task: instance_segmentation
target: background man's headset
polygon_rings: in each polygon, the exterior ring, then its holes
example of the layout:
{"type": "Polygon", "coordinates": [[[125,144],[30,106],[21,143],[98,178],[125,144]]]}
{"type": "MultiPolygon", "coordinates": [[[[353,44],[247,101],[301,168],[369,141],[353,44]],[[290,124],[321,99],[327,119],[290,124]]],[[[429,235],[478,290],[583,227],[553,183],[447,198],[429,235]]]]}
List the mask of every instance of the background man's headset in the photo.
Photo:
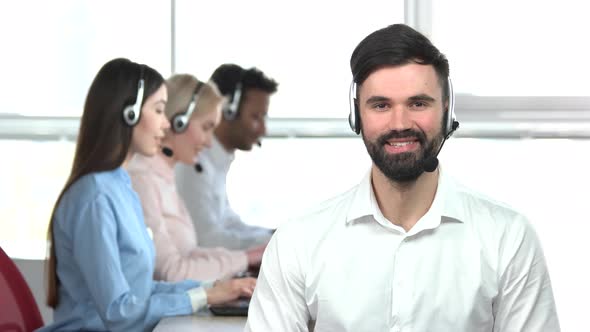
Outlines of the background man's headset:
{"type": "Polygon", "coordinates": [[[231,99],[223,106],[222,112],[224,119],[229,121],[233,120],[237,118],[241,101],[242,95],[242,85],[241,81],[242,79],[242,75],[240,75],[239,79],[236,83],[231,99]]]}
{"type": "MultiPolygon", "coordinates": [[[[455,100],[452,83],[450,77],[448,79],[448,108],[443,117],[444,122],[444,134],[445,140],[451,137],[454,132],[458,129],[459,123],[456,119],[454,110],[455,100]]],[[[349,93],[350,109],[350,113],[348,118],[350,127],[356,134],[360,134],[361,129],[360,110],[357,98],[357,83],[353,81],[351,84],[349,93]]]]}
{"type": "MultiPolygon", "coordinates": [[[[231,121],[237,118],[241,101],[242,93],[241,75],[234,89],[231,99],[223,106],[222,113],[224,119],[231,121]]],[[[195,170],[199,173],[203,173],[203,167],[198,161],[195,165],[195,170]]],[[[259,147],[260,145],[259,141],[258,143],[259,147]]]]}
{"type": "MultiPolygon", "coordinates": [[[[222,111],[223,118],[226,120],[231,121],[236,119],[238,115],[241,102],[242,95],[243,89],[241,81],[243,76],[244,70],[242,69],[236,84],[230,100],[223,106],[222,111]]],[[[199,173],[203,173],[203,167],[198,161],[195,165],[195,170],[199,173]]],[[[256,145],[261,146],[260,140],[256,145]]]]}
{"type": "Polygon", "coordinates": [[[143,102],[144,94],[144,76],[143,78],[144,69],[143,65],[139,65],[140,67],[140,73],[139,78],[136,98],[134,103],[126,106],[123,111],[123,118],[126,124],[132,127],[136,125],[139,121],[141,114],[141,110],[143,102]]]}
{"type": "Polygon", "coordinates": [[[172,130],[176,133],[182,133],[187,129],[191,115],[195,110],[199,96],[199,93],[205,83],[198,81],[195,88],[192,99],[187,108],[186,111],[175,114],[172,119],[171,124],[172,130]]]}

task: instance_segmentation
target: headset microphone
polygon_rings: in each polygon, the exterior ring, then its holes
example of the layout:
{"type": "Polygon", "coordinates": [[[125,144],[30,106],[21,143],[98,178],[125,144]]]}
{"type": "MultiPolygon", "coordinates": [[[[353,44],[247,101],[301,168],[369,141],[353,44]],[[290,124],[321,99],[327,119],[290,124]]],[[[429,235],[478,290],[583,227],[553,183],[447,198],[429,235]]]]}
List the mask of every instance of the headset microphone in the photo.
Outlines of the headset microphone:
{"type": "Polygon", "coordinates": [[[430,156],[425,159],[423,163],[423,170],[426,172],[433,172],[437,167],[439,163],[438,158],[435,156],[430,156]]]}
{"type": "Polygon", "coordinates": [[[449,130],[443,139],[443,140],[435,155],[434,156],[430,156],[424,159],[423,166],[423,170],[426,172],[432,172],[436,170],[438,166],[439,162],[438,158],[437,158],[443,146],[447,139],[451,137],[454,132],[459,128],[459,122],[455,120],[452,121],[450,132],[449,130]]]}
{"type": "Polygon", "coordinates": [[[195,169],[198,173],[202,173],[203,172],[203,168],[201,164],[200,163],[196,163],[195,165],[195,169]]]}
{"type": "Polygon", "coordinates": [[[167,147],[163,147],[162,149],[162,153],[166,156],[168,157],[172,157],[173,155],[173,150],[167,147]]]}

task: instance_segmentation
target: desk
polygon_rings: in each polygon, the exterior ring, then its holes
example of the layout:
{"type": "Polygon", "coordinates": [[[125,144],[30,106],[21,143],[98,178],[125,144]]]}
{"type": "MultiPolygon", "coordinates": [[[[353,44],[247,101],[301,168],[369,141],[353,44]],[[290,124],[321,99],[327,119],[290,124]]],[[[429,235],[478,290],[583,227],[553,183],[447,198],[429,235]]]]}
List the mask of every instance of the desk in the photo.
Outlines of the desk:
{"type": "Polygon", "coordinates": [[[197,331],[202,332],[241,332],[244,330],[247,317],[225,317],[199,314],[200,315],[169,317],[161,320],[153,331],[156,332],[193,332],[197,331]]]}

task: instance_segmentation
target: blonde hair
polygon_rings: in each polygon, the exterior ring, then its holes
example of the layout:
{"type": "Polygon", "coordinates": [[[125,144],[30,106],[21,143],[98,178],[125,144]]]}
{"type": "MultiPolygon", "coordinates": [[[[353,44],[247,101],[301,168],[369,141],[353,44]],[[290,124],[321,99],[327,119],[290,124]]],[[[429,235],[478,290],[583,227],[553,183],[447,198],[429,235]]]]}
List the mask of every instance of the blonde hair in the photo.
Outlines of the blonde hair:
{"type": "Polygon", "coordinates": [[[224,98],[220,93],[218,87],[212,82],[200,82],[195,76],[188,74],[176,74],[165,81],[168,89],[168,100],[165,109],[166,117],[171,121],[175,115],[186,112],[191,101],[192,101],[197,84],[203,84],[198,93],[198,97],[194,112],[191,115],[192,118],[200,114],[216,111],[223,102],[224,98]]]}

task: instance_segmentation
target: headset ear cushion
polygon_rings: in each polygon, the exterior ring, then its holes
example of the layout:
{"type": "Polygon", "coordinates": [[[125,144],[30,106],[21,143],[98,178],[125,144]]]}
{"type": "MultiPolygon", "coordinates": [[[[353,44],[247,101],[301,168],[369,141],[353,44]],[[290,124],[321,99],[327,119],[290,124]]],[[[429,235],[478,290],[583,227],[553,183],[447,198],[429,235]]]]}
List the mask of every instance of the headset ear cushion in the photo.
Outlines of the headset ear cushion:
{"type": "Polygon", "coordinates": [[[354,110],[355,122],[355,126],[354,130],[357,135],[360,134],[361,128],[360,110],[359,109],[357,100],[355,97],[354,102],[354,110]]]}
{"type": "Polygon", "coordinates": [[[228,104],[223,108],[222,112],[224,119],[228,120],[232,121],[231,120],[235,119],[235,111],[234,113],[230,105],[228,104]]]}
{"type": "Polygon", "coordinates": [[[173,117],[171,125],[172,129],[175,133],[179,133],[183,132],[186,129],[187,125],[186,115],[182,114],[178,114],[173,117]]]}
{"type": "Polygon", "coordinates": [[[350,128],[358,135],[361,129],[360,121],[360,117],[358,104],[357,97],[357,85],[353,80],[350,85],[349,96],[349,109],[350,107],[349,119],[348,117],[350,128]]]}
{"type": "Polygon", "coordinates": [[[135,102],[131,104],[124,107],[123,110],[123,118],[128,126],[134,126],[138,123],[141,116],[141,109],[143,105],[144,91],[144,85],[145,85],[143,77],[143,67],[141,67],[140,76],[138,84],[136,93],[135,102]]]}
{"type": "Polygon", "coordinates": [[[235,87],[227,106],[224,110],[223,114],[225,119],[229,120],[233,120],[237,118],[241,101],[242,95],[242,84],[238,80],[235,87]]]}
{"type": "Polygon", "coordinates": [[[352,130],[356,132],[356,122],[355,124],[356,118],[355,113],[352,107],[351,105],[351,107],[348,118],[349,125],[351,129],[352,130]]]}
{"type": "Polygon", "coordinates": [[[175,117],[173,121],[173,127],[175,132],[179,132],[181,129],[183,125],[183,123],[181,119],[177,117],[175,117]]]}
{"type": "Polygon", "coordinates": [[[133,105],[129,105],[125,107],[123,113],[123,118],[126,124],[130,126],[133,126],[137,122],[136,117],[136,113],[133,105]]]}

